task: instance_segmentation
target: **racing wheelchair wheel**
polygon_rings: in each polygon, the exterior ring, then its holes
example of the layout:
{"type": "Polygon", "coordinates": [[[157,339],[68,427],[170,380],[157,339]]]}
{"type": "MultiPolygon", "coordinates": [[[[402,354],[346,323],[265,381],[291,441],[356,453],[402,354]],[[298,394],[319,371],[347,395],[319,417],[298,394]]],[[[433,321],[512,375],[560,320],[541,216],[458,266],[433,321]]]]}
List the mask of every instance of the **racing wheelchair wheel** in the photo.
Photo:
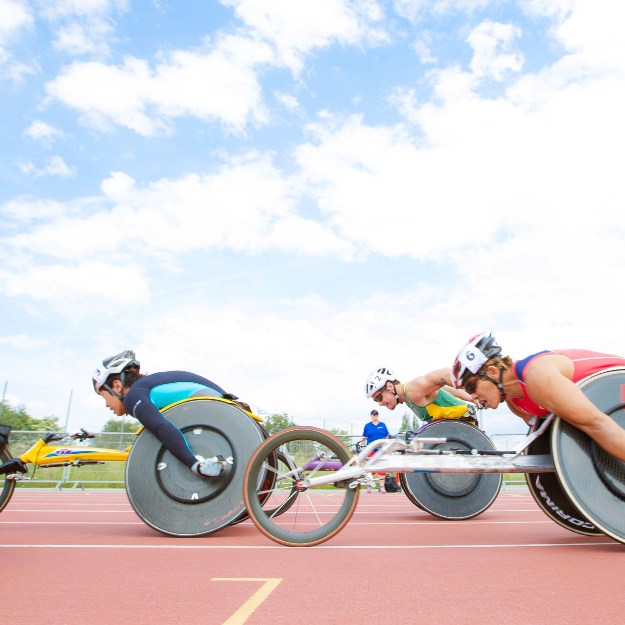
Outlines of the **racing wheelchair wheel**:
{"type": "Polygon", "coordinates": [[[210,478],[194,474],[178,460],[148,431],[141,432],[131,449],[126,466],[126,487],[131,506],[145,523],[163,534],[184,537],[208,535],[229,525],[246,513],[242,495],[243,479],[247,461],[266,436],[254,420],[239,407],[231,403],[205,397],[196,397],[174,404],[163,411],[166,417],[183,432],[194,454],[209,457],[220,455],[226,458],[232,455],[234,463],[226,467],[220,476],[210,478]]]}
{"type": "MultiPolygon", "coordinates": [[[[427,473],[402,473],[400,479],[405,494],[412,503],[436,517],[448,520],[463,520],[475,517],[485,511],[495,500],[500,490],[503,476],[498,474],[454,473],[429,472],[427,473]]],[[[494,451],[495,447],[488,437],[476,427],[465,422],[457,420],[438,420],[428,423],[417,431],[416,438],[446,438],[447,442],[439,444],[425,444],[425,449],[468,451],[475,449],[482,451],[494,451]]]]}
{"type": "MultiPolygon", "coordinates": [[[[551,440],[555,469],[564,489],[572,501],[597,528],[619,542],[625,543],[625,463],[608,454],[587,435],[560,418],[556,418],[552,427],[551,440]]],[[[625,428],[625,405],[622,401],[622,390],[625,386],[625,368],[614,368],[598,373],[583,380],[577,384],[592,403],[615,420],[621,427],[625,428]]]]}
{"type": "MultiPolygon", "coordinates": [[[[6,479],[6,477],[3,473],[0,477],[0,512],[4,509],[12,497],[16,484],[15,480],[6,479]]],[[[12,459],[12,457],[8,449],[4,447],[0,449],[0,465],[12,459]]]]}
{"type": "MultiPolygon", "coordinates": [[[[591,536],[604,535],[603,531],[596,527],[593,522],[589,520],[573,502],[564,489],[557,473],[552,472],[544,473],[526,473],[525,478],[529,491],[537,504],[551,519],[564,528],[579,534],[591,536]]],[[[552,422],[542,434],[529,445],[525,453],[527,455],[551,455],[551,438],[552,422]]]]}
{"type": "Polygon", "coordinates": [[[311,546],[328,540],[344,527],[353,513],[358,499],[358,489],[336,488],[332,483],[304,489],[301,484],[302,480],[320,475],[325,470],[333,470],[337,460],[343,465],[351,459],[351,454],[339,439],[323,430],[314,428],[298,427],[287,429],[268,438],[256,451],[248,463],[244,483],[244,499],[250,517],[261,532],[274,541],[287,546],[311,546]],[[273,487],[268,493],[258,488],[274,470],[277,453],[289,459],[288,472],[275,474],[273,487]]]}
{"type": "MultiPolygon", "coordinates": [[[[274,507],[265,507],[266,514],[270,516],[278,516],[284,513],[292,506],[296,499],[297,492],[294,488],[291,481],[281,478],[279,481],[278,476],[282,476],[287,475],[296,468],[292,458],[288,457],[281,451],[277,451],[272,456],[268,457],[268,466],[266,472],[260,476],[261,480],[257,486],[257,493],[261,507],[267,504],[274,507]],[[274,491],[287,488],[293,491],[286,498],[282,499],[277,504],[277,498],[270,497],[274,491]]],[[[249,514],[247,508],[243,515],[230,524],[233,525],[243,522],[249,518],[249,514]]]]}

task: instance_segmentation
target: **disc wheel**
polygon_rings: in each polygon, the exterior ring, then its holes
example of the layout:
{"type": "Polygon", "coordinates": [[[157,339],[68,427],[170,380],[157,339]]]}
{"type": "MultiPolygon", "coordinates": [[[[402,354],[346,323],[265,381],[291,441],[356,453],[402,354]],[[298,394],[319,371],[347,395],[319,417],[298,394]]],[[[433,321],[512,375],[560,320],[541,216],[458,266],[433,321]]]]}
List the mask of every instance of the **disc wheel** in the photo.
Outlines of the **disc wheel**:
{"type": "MultiPolygon", "coordinates": [[[[554,462],[558,476],[568,496],[573,502],[595,526],[611,537],[620,542],[625,544],[625,463],[608,454],[587,435],[560,418],[556,418],[552,427],[551,438],[554,462]]],[[[622,390],[625,385],[625,369],[615,368],[594,375],[578,383],[579,387],[593,404],[612,418],[620,427],[625,428],[625,406],[622,402],[622,390]]]]}
{"type": "Polygon", "coordinates": [[[296,427],[279,432],[266,440],[255,452],[248,464],[244,481],[244,499],[250,517],[259,530],[274,541],[287,546],[312,546],[330,539],[344,527],[353,513],[358,499],[358,489],[336,488],[332,483],[310,488],[304,488],[301,481],[319,475],[338,459],[343,465],[351,459],[351,454],[341,441],[326,431],[314,428],[296,427]],[[276,459],[282,454],[288,461],[287,472],[276,472],[276,459]],[[259,485],[274,482],[271,490],[265,492],[259,485]],[[274,479],[266,480],[274,472],[274,479]]]}
{"type": "MultiPolygon", "coordinates": [[[[604,535],[571,500],[564,489],[557,473],[553,472],[545,473],[528,473],[524,475],[529,490],[538,506],[554,521],[566,529],[575,533],[590,536],[604,535]]],[[[543,434],[533,441],[526,450],[526,455],[551,455],[551,433],[552,423],[543,434]]]]}
{"type": "MultiPolygon", "coordinates": [[[[5,475],[3,473],[0,477],[0,512],[4,509],[12,497],[16,484],[14,480],[7,480],[5,475]]],[[[0,451],[0,464],[8,461],[12,459],[12,457],[7,448],[2,448],[0,451]]]]}
{"type": "Polygon", "coordinates": [[[242,495],[244,474],[247,461],[265,437],[255,421],[236,405],[206,398],[191,398],[164,410],[165,416],[183,432],[194,454],[209,457],[220,455],[233,457],[233,464],[227,466],[219,477],[205,477],[193,473],[177,459],[146,429],[138,436],[129,455],[126,468],[126,487],[130,502],[138,516],[148,525],[162,533],[174,536],[199,536],[211,534],[229,525],[246,513],[242,495]]]}
{"type": "MultiPolygon", "coordinates": [[[[426,473],[403,473],[400,478],[404,492],[411,502],[436,517],[448,520],[463,520],[475,517],[490,507],[499,493],[502,481],[502,474],[457,473],[430,472],[426,473]]],[[[446,438],[448,442],[437,444],[426,444],[425,449],[468,451],[474,450],[493,451],[495,447],[488,437],[476,427],[462,421],[454,420],[437,420],[426,425],[418,431],[416,438],[446,438]]]]}

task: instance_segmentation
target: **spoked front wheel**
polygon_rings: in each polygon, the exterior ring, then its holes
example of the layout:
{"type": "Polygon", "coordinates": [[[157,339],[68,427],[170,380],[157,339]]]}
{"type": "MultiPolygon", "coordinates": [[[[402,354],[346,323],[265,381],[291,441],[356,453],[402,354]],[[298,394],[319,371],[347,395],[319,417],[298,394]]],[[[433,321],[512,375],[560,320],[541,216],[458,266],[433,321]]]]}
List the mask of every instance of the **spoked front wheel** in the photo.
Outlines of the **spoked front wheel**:
{"type": "Polygon", "coordinates": [[[248,464],[244,480],[244,498],[249,515],[261,532],[276,542],[289,546],[311,546],[328,540],[344,527],[353,513],[358,500],[358,489],[338,488],[332,483],[306,488],[302,486],[303,480],[322,475],[324,471],[334,471],[338,461],[342,466],[350,460],[351,454],[340,440],[326,431],[314,428],[296,427],[279,432],[268,439],[256,450],[248,464]],[[259,484],[273,484],[269,490],[259,490],[259,484]],[[276,458],[287,458],[287,462],[276,462],[276,458]],[[273,480],[267,478],[275,473],[273,480]]]}
{"type": "MultiPolygon", "coordinates": [[[[292,482],[289,478],[279,480],[278,476],[290,475],[292,470],[296,468],[292,460],[279,450],[268,459],[268,468],[258,485],[257,492],[261,506],[269,503],[272,507],[265,509],[267,516],[280,515],[287,511],[293,504],[297,498],[290,496],[271,497],[272,493],[277,492],[281,492],[277,489],[285,489],[294,490],[292,482]]],[[[245,514],[230,524],[235,525],[247,520],[249,515],[246,509],[245,514]]],[[[280,494],[284,495],[284,491],[280,494]]]]}

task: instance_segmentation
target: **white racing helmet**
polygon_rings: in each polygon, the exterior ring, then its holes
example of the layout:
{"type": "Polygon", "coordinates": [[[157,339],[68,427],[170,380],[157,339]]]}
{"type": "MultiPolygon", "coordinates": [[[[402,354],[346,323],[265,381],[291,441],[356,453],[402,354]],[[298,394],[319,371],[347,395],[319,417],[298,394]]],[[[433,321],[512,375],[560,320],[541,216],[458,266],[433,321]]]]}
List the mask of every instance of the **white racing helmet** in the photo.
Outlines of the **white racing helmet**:
{"type": "Polygon", "coordinates": [[[130,350],[126,350],[114,356],[106,358],[102,361],[102,365],[95,370],[92,376],[94,387],[97,393],[105,383],[109,376],[115,374],[120,374],[127,369],[133,366],[140,368],[140,363],[136,360],[134,351],[130,350]]]}
{"type": "Polygon", "coordinates": [[[365,391],[367,398],[371,398],[376,392],[385,386],[386,382],[395,380],[395,376],[393,372],[386,368],[382,367],[375,370],[368,376],[365,382],[365,391]]]}
{"type": "Polygon", "coordinates": [[[452,385],[456,388],[462,388],[468,376],[476,374],[489,359],[501,355],[502,349],[490,332],[488,333],[482,333],[472,337],[469,341],[458,353],[451,368],[451,377],[452,385]]]}

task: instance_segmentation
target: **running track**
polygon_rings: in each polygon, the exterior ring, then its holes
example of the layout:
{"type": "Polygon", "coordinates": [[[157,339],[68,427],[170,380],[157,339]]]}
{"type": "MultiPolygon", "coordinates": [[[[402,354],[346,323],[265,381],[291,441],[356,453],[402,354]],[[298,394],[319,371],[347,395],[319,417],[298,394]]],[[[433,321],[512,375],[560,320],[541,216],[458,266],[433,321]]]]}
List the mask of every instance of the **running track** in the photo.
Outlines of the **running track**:
{"type": "Polygon", "coordinates": [[[263,537],[249,520],[204,538],[176,539],[156,533],[137,518],[123,491],[84,492],[20,489],[0,516],[0,580],[3,593],[0,624],[11,625],[29,621],[55,625],[251,625],[352,625],[357,623],[383,625],[621,625],[625,620],[625,546],[604,537],[586,537],[569,532],[548,519],[524,489],[501,493],[492,507],[476,519],[458,522],[439,521],[411,504],[403,494],[362,494],[355,515],[338,537],[312,548],[284,548],[263,537]]]}

